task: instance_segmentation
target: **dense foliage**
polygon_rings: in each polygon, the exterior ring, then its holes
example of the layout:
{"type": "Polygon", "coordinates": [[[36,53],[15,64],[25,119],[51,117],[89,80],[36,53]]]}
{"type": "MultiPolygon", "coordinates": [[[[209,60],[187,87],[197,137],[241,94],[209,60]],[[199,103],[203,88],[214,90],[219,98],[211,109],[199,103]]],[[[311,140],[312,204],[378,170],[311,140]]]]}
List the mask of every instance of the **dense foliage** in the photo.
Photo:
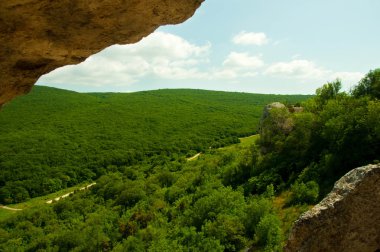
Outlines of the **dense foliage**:
{"type": "Polygon", "coordinates": [[[352,91],[352,94],[356,97],[368,96],[371,98],[375,98],[380,99],[380,69],[374,69],[376,70],[371,70],[359,83],[352,91]]]}
{"type": "Polygon", "coordinates": [[[234,168],[245,166],[250,153],[249,144],[245,147],[234,147],[207,151],[194,161],[172,161],[168,158],[163,157],[156,163],[121,168],[100,177],[92,190],[79,192],[67,199],[56,202],[52,205],[43,205],[17,214],[0,223],[0,251],[131,251],[239,251],[254,244],[257,249],[261,248],[267,251],[280,251],[283,238],[283,232],[278,214],[273,204],[274,188],[269,186],[266,193],[260,196],[245,196],[242,188],[235,189],[223,184],[223,174],[234,168]]]}
{"type": "MultiPolygon", "coordinates": [[[[377,79],[371,77],[376,70],[371,72],[348,94],[340,91],[340,80],[328,83],[316,91],[316,96],[301,103],[301,107],[290,105],[303,97],[277,97],[277,100],[292,100],[282,107],[273,107],[260,119],[263,105],[276,100],[274,96],[266,96],[193,90],[168,90],[130,94],[81,94],[66,92],[67,96],[78,97],[77,100],[67,99],[68,109],[56,100],[63,91],[45,88],[37,89],[41,94],[47,92],[53,100],[46,99],[38,116],[20,100],[9,111],[20,111],[20,119],[5,113],[1,119],[7,127],[1,135],[1,171],[4,176],[13,169],[25,175],[23,179],[4,180],[1,188],[2,198],[17,201],[20,194],[11,194],[15,188],[29,197],[34,189],[23,185],[59,178],[61,184],[98,177],[97,183],[91,190],[81,191],[66,199],[22,211],[0,222],[0,251],[217,251],[239,251],[248,247],[262,251],[281,251],[283,240],[292,221],[308,207],[302,204],[314,204],[330,190],[335,180],[352,168],[380,160],[380,102],[376,95],[376,88],[357,93],[361,85],[376,86],[377,79]],[[235,142],[237,137],[255,133],[257,123],[260,136],[249,137],[257,142],[251,146],[243,140],[240,144],[225,146],[235,142]],[[192,162],[183,157],[200,151],[204,153],[192,162]],[[37,144],[39,139],[54,139],[58,141],[47,144],[37,144]],[[132,150],[135,154],[131,156],[125,150],[132,150]],[[9,144],[2,144],[5,138],[9,144]],[[21,146],[36,148],[31,150],[21,146]]],[[[31,98],[26,104],[35,104],[31,98]]]]}
{"type": "Polygon", "coordinates": [[[125,94],[113,93],[102,93],[84,94],[51,88],[36,86],[29,95],[15,100],[3,109],[0,114],[0,203],[8,204],[18,202],[65,188],[87,180],[95,179],[110,171],[141,163],[154,163],[163,156],[176,160],[187,155],[191,155],[209,148],[216,148],[238,142],[238,137],[254,134],[264,104],[277,100],[293,102],[306,99],[306,96],[287,96],[265,95],[194,90],[163,90],[125,94]]]}
{"type": "Polygon", "coordinates": [[[313,203],[317,201],[319,192],[321,196],[329,192],[334,182],[348,171],[356,167],[379,161],[380,157],[380,102],[377,98],[377,88],[370,89],[360,95],[357,91],[365,83],[369,86],[376,86],[379,80],[370,76],[380,72],[378,69],[370,72],[353,90],[351,95],[340,91],[341,85],[340,80],[328,83],[318,89],[314,98],[310,99],[302,104],[302,109],[288,108],[273,108],[268,116],[262,120],[261,125],[259,146],[253,155],[255,159],[250,179],[243,184],[249,193],[256,193],[264,191],[268,183],[273,184],[278,191],[288,188],[292,183],[297,182],[292,186],[293,196],[292,202],[298,203],[302,202],[313,203]]]}

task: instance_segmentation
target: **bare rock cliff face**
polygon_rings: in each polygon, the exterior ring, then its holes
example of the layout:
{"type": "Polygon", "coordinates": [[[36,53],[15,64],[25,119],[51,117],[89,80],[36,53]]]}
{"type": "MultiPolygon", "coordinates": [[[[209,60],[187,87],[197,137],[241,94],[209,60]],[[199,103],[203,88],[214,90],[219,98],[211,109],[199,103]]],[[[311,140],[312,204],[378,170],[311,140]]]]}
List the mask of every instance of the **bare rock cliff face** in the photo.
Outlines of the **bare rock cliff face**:
{"type": "Polygon", "coordinates": [[[380,165],[369,165],[351,171],[337,181],[332,191],[328,196],[312,209],[301,216],[296,222],[291,232],[285,251],[305,251],[310,252],[317,251],[366,252],[371,252],[380,251],[380,165]]]}
{"type": "Polygon", "coordinates": [[[28,92],[40,76],[64,65],[80,63],[93,54],[113,44],[124,44],[135,43],[152,32],[161,25],[180,23],[191,17],[204,0],[54,0],[0,0],[0,106],[14,97],[28,92]]]}

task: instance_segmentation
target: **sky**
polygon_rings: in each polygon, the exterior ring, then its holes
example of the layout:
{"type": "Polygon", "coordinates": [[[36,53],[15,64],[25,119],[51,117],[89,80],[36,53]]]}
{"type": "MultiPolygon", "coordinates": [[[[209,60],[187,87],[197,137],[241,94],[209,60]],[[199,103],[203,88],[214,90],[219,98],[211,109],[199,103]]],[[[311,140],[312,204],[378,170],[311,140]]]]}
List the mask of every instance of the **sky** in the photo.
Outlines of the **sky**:
{"type": "Polygon", "coordinates": [[[328,82],[340,78],[343,83],[343,89],[347,91],[354,85],[370,70],[380,67],[380,33],[378,28],[380,0],[210,0],[206,0],[192,18],[181,24],[160,27],[153,33],[136,44],[128,45],[114,45],[91,57],[81,64],[62,67],[40,78],[37,84],[82,92],[130,92],[168,88],[187,88],[257,93],[296,94],[313,94],[317,88],[328,82]]]}

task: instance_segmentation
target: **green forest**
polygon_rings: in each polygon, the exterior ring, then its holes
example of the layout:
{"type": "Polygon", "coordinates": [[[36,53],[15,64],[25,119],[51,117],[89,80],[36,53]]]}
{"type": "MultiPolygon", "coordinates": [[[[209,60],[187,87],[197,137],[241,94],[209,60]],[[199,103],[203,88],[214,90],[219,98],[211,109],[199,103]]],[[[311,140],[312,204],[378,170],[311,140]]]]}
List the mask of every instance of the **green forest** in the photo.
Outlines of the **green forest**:
{"type": "Polygon", "coordinates": [[[251,135],[256,133],[263,105],[278,100],[289,103],[305,100],[308,96],[280,96],[193,90],[163,90],[125,94],[121,93],[102,93],[84,94],[40,86],[36,86],[30,94],[15,100],[3,109],[0,114],[0,204],[18,203],[34,197],[47,194],[86,181],[93,180],[115,169],[123,169],[132,165],[161,162],[162,157],[178,160],[212,148],[216,148],[238,142],[238,137],[251,135]]]}
{"type": "Polygon", "coordinates": [[[0,251],[239,251],[248,248],[258,251],[281,251],[292,222],[328,193],[337,179],[348,171],[358,166],[380,162],[380,68],[369,72],[350,92],[341,92],[341,80],[330,81],[318,89],[314,96],[281,96],[190,90],[164,90],[124,94],[83,94],[37,86],[30,95],[20,98],[6,107],[0,114],[1,131],[0,135],[1,203],[8,204],[20,202],[82,182],[96,180],[97,184],[90,189],[79,191],[67,198],[50,204],[41,204],[0,219],[0,251]],[[262,111],[266,104],[282,101],[283,105],[262,111]],[[202,153],[195,160],[186,159],[197,153],[202,153]]]}

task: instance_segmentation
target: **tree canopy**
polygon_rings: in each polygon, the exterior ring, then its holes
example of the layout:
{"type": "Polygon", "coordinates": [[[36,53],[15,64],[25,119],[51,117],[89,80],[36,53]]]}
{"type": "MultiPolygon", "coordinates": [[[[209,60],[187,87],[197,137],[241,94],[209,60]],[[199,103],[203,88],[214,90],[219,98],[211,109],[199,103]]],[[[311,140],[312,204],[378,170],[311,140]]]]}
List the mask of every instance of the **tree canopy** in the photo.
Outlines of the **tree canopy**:
{"type": "Polygon", "coordinates": [[[75,185],[84,181],[93,180],[110,171],[123,170],[127,167],[143,163],[162,163],[164,159],[177,160],[211,148],[219,148],[239,141],[238,137],[255,134],[263,105],[277,100],[293,102],[305,100],[309,96],[281,96],[222,92],[198,90],[163,90],[140,92],[127,94],[117,93],[79,93],[47,87],[36,86],[28,96],[18,98],[4,108],[0,115],[0,203],[6,204],[19,202],[75,185]]]}
{"type": "Polygon", "coordinates": [[[365,76],[352,91],[352,94],[356,97],[369,96],[372,98],[380,99],[380,68],[377,69],[369,71],[365,76]]]}

